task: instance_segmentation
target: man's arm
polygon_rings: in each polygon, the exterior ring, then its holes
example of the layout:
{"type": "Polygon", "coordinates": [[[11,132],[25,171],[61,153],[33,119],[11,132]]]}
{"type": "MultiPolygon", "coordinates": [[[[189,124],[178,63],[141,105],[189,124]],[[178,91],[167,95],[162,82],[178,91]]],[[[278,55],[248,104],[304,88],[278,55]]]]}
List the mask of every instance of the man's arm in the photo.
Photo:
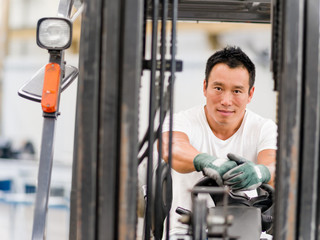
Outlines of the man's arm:
{"type": "Polygon", "coordinates": [[[273,186],[274,186],[275,169],[276,159],[276,150],[272,149],[268,149],[260,151],[257,158],[257,163],[265,165],[269,170],[271,175],[271,178],[269,182],[267,183],[269,184],[273,186]]]}
{"type": "MultiPolygon", "coordinates": [[[[200,152],[197,150],[190,144],[188,136],[185,133],[181,132],[174,131],[173,133],[172,131],[172,168],[178,172],[183,173],[188,173],[196,170],[195,169],[193,162],[194,159],[200,152]]],[[[169,149],[169,132],[164,132],[162,136],[163,143],[162,144],[162,154],[163,158],[167,163],[168,161],[169,149]]]]}
{"type": "MultiPolygon", "coordinates": [[[[195,171],[202,171],[204,175],[209,177],[215,180],[218,185],[222,185],[223,183],[222,178],[223,174],[238,165],[233,161],[228,160],[230,159],[224,158],[219,158],[210,155],[206,153],[201,153],[197,150],[190,144],[188,136],[184,132],[173,132],[172,145],[172,166],[175,171],[182,173],[187,173],[195,171]]],[[[168,163],[169,143],[169,132],[165,132],[163,135],[163,148],[162,146],[163,159],[168,163]]]]}

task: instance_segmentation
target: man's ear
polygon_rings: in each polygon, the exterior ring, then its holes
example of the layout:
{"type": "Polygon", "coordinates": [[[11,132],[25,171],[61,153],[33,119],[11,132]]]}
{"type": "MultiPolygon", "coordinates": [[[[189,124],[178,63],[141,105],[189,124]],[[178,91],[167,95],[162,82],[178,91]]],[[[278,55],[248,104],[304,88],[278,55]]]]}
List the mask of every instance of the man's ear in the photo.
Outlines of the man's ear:
{"type": "Polygon", "coordinates": [[[204,78],[203,87],[203,92],[205,97],[208,97],[206,96],[207,94],[207,86],[206,81],[204,78]]]}
{"type": "Polygon", "coordinates": [[[255,89],[254,85],[250,90],[249,92],[249,96],[248,103],[250,103],[252,99],[255,89]]]}

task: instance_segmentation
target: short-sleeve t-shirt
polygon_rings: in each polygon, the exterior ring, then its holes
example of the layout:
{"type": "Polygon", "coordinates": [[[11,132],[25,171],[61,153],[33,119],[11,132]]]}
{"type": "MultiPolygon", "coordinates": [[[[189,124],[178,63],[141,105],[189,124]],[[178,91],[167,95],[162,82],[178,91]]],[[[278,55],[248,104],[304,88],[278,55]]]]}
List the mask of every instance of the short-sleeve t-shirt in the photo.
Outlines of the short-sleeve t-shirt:
{"type": "MultiPolygon", "coordinates": [[[[174,114],[173,119],[173,131],[178,131],[183,132],[187,135],[192,146],[201,152],[210,154],[219,158],[226,158],[228,153],[234,153],[243,157],[251,161],[256,162],[257,158],[259,152],[266,149],[277,149],[277,126],[272,120],[264,118],[246,108],[245,115],[240,127],[230,138],[223,140],[216,137],[212,131],[208,123],[205,115],[204,106],[198,106],[187,110],[174,114]]],[[[178,222],[179,215],[174,211],[179,207],[191,210],[191,195],[189,191],[203,176],[202,172],[179,173],[172,169],[173,193],[173,198],[170,216],[170,234],[179,233],[184,233],[187,226],[178,222]]],[[[163,132],[169,131],[169,123],[168,118],[164,121],[163,128],[163,132]]]]}

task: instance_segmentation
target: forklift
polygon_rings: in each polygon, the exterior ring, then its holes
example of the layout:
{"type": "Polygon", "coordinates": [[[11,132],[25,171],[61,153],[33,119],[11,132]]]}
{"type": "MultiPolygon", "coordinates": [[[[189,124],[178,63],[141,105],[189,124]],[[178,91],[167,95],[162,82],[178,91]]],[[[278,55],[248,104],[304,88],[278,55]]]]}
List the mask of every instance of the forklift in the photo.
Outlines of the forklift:
{"type": "MultiPolygon", "coordinates": [[[[306,239],[310,240],[319,239],[319,145],[320,104],[319,69],[319,0],[145,0],[60,0],[59,6],[68,12],[54,20],[63,22],[71,35],[70,9],[77,3],[79,12],[82,16],[79,64],[77,69],[70,67],[69,74],[63,57],[63,52],[69,45],[68,41],[59,48],[44,45],[41,39],[38,46],[48,49],[57,82],[55,100],[57,107],[63,83],[78,76],[78,88],[72,183],[69,239],[101,240],[106,239],[136,239],[138,184],[138,167],[143,160],[147,161],[145,194],[144,239],[170,239],[168,229],[163,231],[163,220],[169,215],[171,197],[171,159],[166,166],[161,161],[161,153],[155,158],[153,154],[155,142],[162,144],[162,122],[168,115],[172,124],[174,83],[176,72],[183,71],[183,62],[176,59],[177,37],[177,21],[235,22],[272,24],[272,49],[270,70],[273,74],[274,88],[278,95],[277,103],[278,142],[275,191],[265,187],[268,209],[272,206],[273,239],[280,240],[306,239]],[[150,75],[148,128],[141,142],[138,138],[139,120],[139,100],[141,77],[143,73],[150,75]],[[151,24],[151,58],[146,57],[147,24],[151,24]],[[155,172],[154,164],[159,164],[155,172]],[[167,31],[171,34],[168,40],[167,31]]],[[[243,239],[240,234],[231,235],[229,230],[232,226],[226,202],[230,201],[230,194],[225,188],[216,188],[210,179],[206,179],[192,190],[194,204],[192,213],[181,211],[190,227],[189,239],[243,239]],[[209,210],[197,197],[203,190],[212,195],[221,194],[221,210],[209,210]],[[208,214],[218,214],[222,220],[217,227],[218,222],[208,220],[208,214]]],[[[40,160],[36,208],[43,199],[47,200],[50,187],[50,179],[42,177],[45,170],[50,176],[52,159],[51,146],[45,147],[49,134],[44,126],[42,148],[48,165],[42,165],[40,160]]],[[[45,203],[35,214],[33,239],[44,239],[46,213],[47,208],[45,203]]],[[[37,101],[43,102],[44,118],[53,125],[58,116],[58,108],[47,112],[48,102],[42,89],[37,96],[37,101]]],[[[43,88],[52,86],[46,83],[49,70],[45,68],[42,75],[43,88]]],[[[25,86],[18,92],[22,95],[27,91],[25,86]]],[[[42,25],[40,19],[38,31],[42,25]]],[[[264,212],[258,206],[258,212],[264,212]]]]}

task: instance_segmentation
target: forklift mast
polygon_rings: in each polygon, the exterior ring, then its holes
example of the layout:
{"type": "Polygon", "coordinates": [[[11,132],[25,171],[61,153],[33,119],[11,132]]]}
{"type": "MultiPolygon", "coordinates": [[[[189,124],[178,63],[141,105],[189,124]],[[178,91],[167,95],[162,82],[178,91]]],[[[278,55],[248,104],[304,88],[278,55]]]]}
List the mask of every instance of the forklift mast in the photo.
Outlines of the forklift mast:
{"type": "MultiPolygon", "coordinates": [[[[157,219],[157,202],[152,200],[152,192],[160,193],[159,182],[161,177],[156,173],[156,190],[152,189],[153,162],[161,160],[161,154],[155,160],[152,155],[155,141],[162,145],[161,136],[162,123],[165,116],[169,115],[172,123],[173,90],[176,71],[181,71],[183,63],[175,58],[176,49],[179,45],[176,39],[176,21],[210,21],[263,23],[272,25],[272,50],[271,69],[278,94],[277,123],[279,127],[276,171],[275,218],[274,240],[318,239],[319,233],[319,125],[320,121],[319,48],[319,0],[178,0],[83,0],[85,7],[82,17],[77,108],[72,181],[70,227],[70,240],[136,239],[138,182],[137,167],[142,160],[147,159],[147,203],[146,208],[144,238],[150,239],[150,230],[157,219]],[[143,139],[140,143],[138,137],[139,121],[139,92],[142,74],[150,74],[149,126],[143,139]],[[152,25],[151,59],[147,59],[145,54],[147,47],[146,40],[147,22],[152,25]],[[170,27],[170,53],[166,52],[167,22],[170,27]]],[[[159,226],[155,224],[154,237],[158,240],[159,226]]],[[[164,235],[169,239],[168,232],[164,235]]]]}

